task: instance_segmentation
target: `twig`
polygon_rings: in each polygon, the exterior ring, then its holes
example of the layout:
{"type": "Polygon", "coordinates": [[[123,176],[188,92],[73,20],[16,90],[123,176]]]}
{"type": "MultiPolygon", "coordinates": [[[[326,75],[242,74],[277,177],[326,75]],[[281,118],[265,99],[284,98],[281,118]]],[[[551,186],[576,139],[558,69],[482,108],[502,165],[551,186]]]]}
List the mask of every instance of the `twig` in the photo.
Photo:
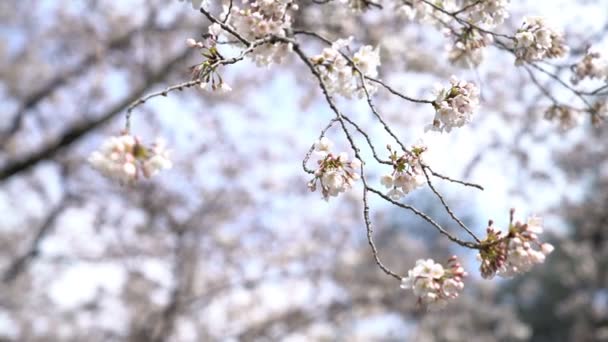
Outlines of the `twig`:
{"type": "MultiPolygon", "coordinates": [[[[302,162],[302,166],[305,172],[310,174],[314,174],[314,170],[308,168],[306,164],[307,164],[314,150],[315,146],[314,142],[305,155],[305,156],[302,162]]],[[[320,140],[320,139],[324,137],[326,133],[333,125],[339,119],[335,118],[332,118],[325,128],[322,129],[318,139],[320,140]]]]}
{"type": "Polygon", "coordinates": [[[460,184],[465,186],[472,187],[476,188],[483,191],[484,189],[481,185],[464,181],[452,178],[449,177],[436,172],[429,166],[425,164],[422,164],[422,166],[430,171],[433,176],[440,178],[447,181],[460,184]]]}
{"type": "Polygon", "coordinates": [[[444,208],[450,217],[464,230],[479,243],[480,241],[478,237],[456,216],[446,202],[442,195],[437,191],[432,182],[424,166],[421,166],[422,169],[428,184],[433,193],[438,197],[444,208]]]}

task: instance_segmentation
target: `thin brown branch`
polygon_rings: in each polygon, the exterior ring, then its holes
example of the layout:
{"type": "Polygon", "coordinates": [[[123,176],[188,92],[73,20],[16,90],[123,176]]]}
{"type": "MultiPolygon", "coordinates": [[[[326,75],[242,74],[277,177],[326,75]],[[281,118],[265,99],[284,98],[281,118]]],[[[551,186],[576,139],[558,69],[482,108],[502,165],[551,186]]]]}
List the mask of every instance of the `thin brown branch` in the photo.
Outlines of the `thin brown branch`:
{"type": "Polygon", "coordinates": [[[147,89],[163,79],[177,66],[181,65],[190,54],[190,50],[185,50],[172,58],[162,65],[155,71],[147,75],[140,86],[136,88],[124,99],[109,109],[96,119],[77,123],[70,126],[58,137],[47,145],[36,151],[26,155],[20,159],[10,161],[0,169],[0,183],[13,176],[21,172],[28,170],[42,161],[55,158],[58,153],[66,148],[71,146],[92,131],[100,127],[108,122],[119,114],[134,101],[144,95],[147,89]]]}

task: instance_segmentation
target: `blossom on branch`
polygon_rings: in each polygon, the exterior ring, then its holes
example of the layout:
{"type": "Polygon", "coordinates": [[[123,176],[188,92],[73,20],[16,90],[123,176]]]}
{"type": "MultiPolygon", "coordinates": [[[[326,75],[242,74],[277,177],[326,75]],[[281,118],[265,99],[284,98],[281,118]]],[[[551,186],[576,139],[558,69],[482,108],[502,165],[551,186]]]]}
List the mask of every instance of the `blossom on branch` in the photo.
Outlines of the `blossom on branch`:
{"type": "Polygon", "coordinates": [[[590,111],[592,115],[592,124],[597,127],[598,126],[604,121],[608,119],[608,102],[604,101],[596,101],[598,102],[594,103],[590,111]]]}
{"type": "Polygon", "coordinates": [[[440,25],[443,23],[451,21],[451,17],[438,9],[444,10],[448,12],[452,12],[458,9],[454,0],[437,0],[429,1],[430,5],[427,1],[419,0],[409,0],[407,1],[397,0],[397,14],[409,20],[414,20],[435,25],[440,25]]]}
{"type": "Polygon", "coordinates": [[[393,171],[389,174],[382,176],[380,183],[388,189],[387,196],[394,200],[398,200],[410,192],[420,187],[426,182],[426,178],[422,169],[421,163],[422,159],[422,154],[427,150],[426,146],[420,145],[415,145],[411,147],[411,152],[398,156],[396,151],[393,151],[390,146],[387,146],[391,154],[390,158],[393,165],[393,171]]]}
{"type": "Polygon", "coordinates": [[[477,24],[483,24],[488,27],[494,27],[503,23],[505,19],[509,17],[508,7],[510,0],[465,0],[461,6],[461,8],[471,8],[468,11],[468,18],[470,22],[477,24]]]}
{"type": "Polygon", "coordinates": [[[333,144],[328,138],[324,137],[315,143],[314,148],[315,153],[319,156],[318,167],[314,173],[314,178],[308,183],[308,187],[311,191],[315,191],[317,186],[317,182],[320,183],[321,190],[323,198],[327,200],[331,197],[335,197],[351,188],[355,181],[360,178],[359,172],[361,167],[361,161],[355,157],[350,161],[348,155],[345,151],[337,155],[332,154],[330,150],[333,144]]]}
{"type": "Polygon", "coordinates": [[[476,25],[482,25],[486,27],[491,28],[503,23],[505,19],[509,17],[507,7],[510,1],[508,0],[409,0],[403,1],[399,0],[397,3],[397,14],[410,20],[416,20],[440,26],[444,26],[448,23],[452,22],[458,14],[454,15],[453,13],[463,12],[459,20],[466,20],[470,23],[476,25]]]}
{"type": "Polygon", "coordinates": [[[516,59],[515,64],[520,65],[526,62],[538,61],[549,58],[555,58],[564,56],[568,50],[563,37],[561,33],[549,26],[542,17],[525,17],[522,25],[515,35],[515,51],[516,59]]]}
{"type": "Polygon", "coordinates": [[[453,127],[461,127],[471,121],[471,117],[475,114],[479,106],[479,89],[472,83],[465,81],[458,80],[454,75],[450,80],[452,86],[445,88],[437,87],[436,98],[433,102],[433,106],[436,112],[433,123],[427,126],[425,130],[432,130],[441,132],[445,131],[449,133],[453,127]]]}
{"type": "MultiPolygon", "coordinates": [[[[244,38],[251,41],[268,36],[286,37],[286,32],[291,28],[292,22],[290,11],[299,9],[293,0],[259,0],[248,4],[244,2],[247,6],[243,8],[234,6],[230,13],[225,12],[222,16],[228,16],[227,24],[234,28],[236,32],[240,34],[244,38]]],[[[249,55],[258,66],[267,66],[274,63],[279,64],[286,58],[292,50],[292,43],[277,42],[273,43],[267,43],[256,47],[250,55],[249,55]]]]}
{"type": "MultiPolygon", "coordinates": [[[[357,69],[365,76],[370,77],[377,77],[380,64],[379,47],[374,48],[370,46],[362,46],[354,55],[352,59],[352,63],[344,57],[340,51],[343,48],[347,48],[353,37],[346,39],[340,39],[333,43],[331,47],[324,48],[321,54],[312,57],[311,61],[317,68],[328,91],[331,93],[339,94],[347,98],[351,98],[354,94],[361,98],[365,96],[365,91],[361,82],[361,77],[358,72],[357,69]]],[[[376,92],[377,88],[375,85],[366,82],[365,85],[370,95],[376,92]]]]}
{"type": "MultiPolygon", "coordinates": [[[[483,48],[492,43],[494,38],[489,34],[482,33],[474,29],[464,28],[461,33],[455,36],[455,42],[449,47],[448,56],[451,63],[461,67],[465,67],[478,66],[481,62],[483,58],[483,48]]],[[[451,31],[446,29],[446,35],[451,36],[455,34],[451,31]]]]}
{"type": "Polygon", "coordinates": [[[547,109],[544,114],[545,119],[552,121],[557,121],[561,130],[566,131],[571,129],[577,126],[581,123],[582,119],[582,112],[575,108],[569,106],[563,105],[553,105],[547,109]]]}
{"type": "Polygon", "coordinates": [[[464,287],[463,278],[467,275],[455,255],[448,260],[448,266],[446,269],[440,264],[431,259],[424,260],[422,259],[417,260],[414,268],[408,271],[408,275],[401,280],[401,288],[406,289],[411,289],[418,298],[420,304],[427,305],[429,309],[440,309],[444,307],[449,300],[457,298],[464,287]]]}
{"type": "Polygon", "coordinates": [[[593,79],[606,80],[608,81],[608,59],[600,54],[599,52],[587,52],[583,57],[581,61],[574,65],[572,69],[574,74],[570,80],[575,84],[587,78],[593,79]]]}
{"type": "Polygon", "coordinates": [[[164,140],[157,138],[157,142],[148,147],[141,144],[138,138],[128,134],[124,134],[120,136],[113,136],[109,138],[103,143],[98,151],[94,151],[90,156],[88,160],[93,167],[105,176],[111,179],[117,180],[124,184],[133,183],[138,179],[140,174],[147,178],[154,176],[161,170],[171,168],[172,164],[169,158],[169,153],[166,148],[164,140]]]}
{"type": "Polygon", "coordinates": [[[542,220],[537,217],[530,217],[525,224],[520,222],[511,222],[507,235],[503,237],[502,232],[492,227],[492,220],[487,229],[487,238],[481,242],[487,246],[480,249],[477,259],[481,261],[480,271],[483,278],[493,278],[495,274],[504,277],[512,277],[518,274],[528,272],[533,266],[544,262],[546,256],[552,252],[554,248],[550,243],[540,243],[539,236],[543,231],[543,227],[542,220]]]}

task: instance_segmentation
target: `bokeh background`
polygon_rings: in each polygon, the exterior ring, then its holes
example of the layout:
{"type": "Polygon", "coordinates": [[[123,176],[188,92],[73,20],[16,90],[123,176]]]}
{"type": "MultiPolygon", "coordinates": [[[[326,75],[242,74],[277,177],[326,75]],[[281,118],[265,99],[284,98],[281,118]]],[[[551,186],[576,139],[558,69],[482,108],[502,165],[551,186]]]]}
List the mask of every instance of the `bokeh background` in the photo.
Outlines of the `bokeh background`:
{"type": "MultiPolygon", "coordinates": [[[[523,70],[514,66],[512,56],[494,48],[487,49],[484,63],[471,70],[449,65],[442,32],[433,27],[396,18],[389,5],[360,17],[338,2],[321,5],[302,0],[294,26],[315,29],[334,39],[355,35],[356,42],[381,46],[381,79],[415,97],[430,97],[434,82],[445,83],[451,74],[474,81],[482,89],[482,106],[472,125],[441,135],[422,131],[433,118],[433,108],[404,102],[381,91],[376,95],[378,106],[403,141],[412,144],[422,140],[429,146],[427,162],[443,174],[483,184],[485,191],[436,182],[454,211],[481,234],[490,218],[503,228],[513,207],[519,219],[535,213],[545,217],[546,237],[557,248],[544,264],[513,280],[484,280],[479,277],[474,253],[450,243],[417,217],[381,201],[371,201],[377,243],[383,262],[404,275],[418,258],[460,256],[469,274],[463,295],[441,312],[427,312],[417,305],[415,297],[381,272],[373,262],[362,220],[360,187],[328,202],[306,189],[307,177],[300,166],[303,156],[333,114],[323,101],[314,79],[295,57],[269,68],[259,68],[247,61],[222,69],[222,75],[234,90],[227,94],[191,89],[153,100],[133,111],[132,131],[146,141],[167,138],[175,167],[154,179],[125,187],[103,178],[86,163],[87,157],[107,136],[120,134],[127,105],[145,94],[189,79],[188,68],[201,60],[184,42],[205,32],[209,23],[187,3],[163,0],[5,0],[0,2],[0,341],[608,341],[608,134],[605,126],[593,127],[588,119],[566,132],[542,117],[549,103],[523,70]]],[[[556,63],[560,77],[569,78],[568,66],[592,45],[607,52],[608,0],[550,1],[513,1],[510,18],[498,31],[514,32],[525,15],[542,15],[565,31],[572,56],[556,63]]],[[[341,108],[357,121],[381,147],[391,142],[361,100],[339,101],[341,108]]],[[[404,199],[457,231],[429,189],[419,189],[404,199]]],[[[577,100],[548,78],[538,75],[540,81],[566,102],[577,100]]],[[[373,163],[369,151],[364,151],[371,183],[389,170],[373,163]]],[[[316,55],[322,46],[302,38],[306,52],[316,55]]],[[[347,146],[338,130],[328,132],[339,148],[347,146]]]]}

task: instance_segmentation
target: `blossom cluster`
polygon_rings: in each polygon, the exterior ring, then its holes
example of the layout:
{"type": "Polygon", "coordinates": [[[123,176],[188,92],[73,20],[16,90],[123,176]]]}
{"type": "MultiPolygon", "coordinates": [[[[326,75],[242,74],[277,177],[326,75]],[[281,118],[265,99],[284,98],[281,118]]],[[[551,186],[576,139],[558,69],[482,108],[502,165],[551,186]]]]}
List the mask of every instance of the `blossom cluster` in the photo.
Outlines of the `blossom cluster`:
{"type": "Polygon", "coordinates": [[[465,0],[461,6],[461,8],[471,7],[468,13],[469,22],[479,25],[479,24],[483,24],[488,27],[494,27],[503,23],[509,16],[508,7],[510,0],[465,0]]]}
{"type": "Polygon", "coordinates": [[[444,88],[437,86],[436,95],[436,99],[432,102],[436,112],[433,122],[425,128],[428,130],[432,130],[441,132],[445,131],[449,133],[453,127],[461,127],[470,122],[472,117],[478,109],[479,103],[479,90],[475,84],[465,81],[458,80],[455,76],[452,76],[450,81],[451,83],[450,87],[444,88]]]}
{"type": "Polygon", "coordinates": [[[398,156],[397,152],[388,147],[391,154],[390,158],[393,165],[393,171],[389,174],[382,176],[381,180],[381,184],[389,189],[387,196],[394,200],[398,200],[410,192],[421,186],[427,181],[421,166],[423,152],[427,150],[426,146],[420,145],[415,145],[411,147],[411,152],[398,156]]]}
{"type": "Polygon", "coordinates": [[[443,9],[447,12],[452,12],[458,10],[454,0],[440,0],[432,1],[433,6],[425,1],[419,0],[412,0],[410,1],[397,1],[397,8],[396,10],[397,14],[409,20],[416,20],[432,24],[438,24],[442,22],[447,22],[451,19],[447,14],[437,10],[437,8],[443,9]]]}
{"type": "MultiPolygon", "coordinates": [[[[253,41],[267,36],[286,37],[286,32],[291,28],[292,20],[290,10],[298,10],[298,6],[293,0],[260,0],[249,3],[249,1],[242,1],[245,7],[241,8],[234,4],[231,6],[224,6],[224,10],[220,17],[226,18],[225,24],[231,27],[243,38],[249,41],[253,41]]],[[[268,66],[274,63],[280,64],[292,50],[292,43],[277,42],[271,43],[270,42],[255,47],[252,52],[247,55],[259,66],[268,66]]],[[[209,34],[216,41],[223,32],[221,25],[215,23],[209,26],[209,34]]],[[[192,7],[198,10],[201,6],[206,7],[206,3],[202,0],[192,0],[192,7]]]]}
{"type": "Polygon", "coordinates": [[[355,181],[357,181],[360,177],[359,173],[361,166],[360,160],[356,158],[349,160],[348,154],[344,152],[335,155],[330,152],[333,144],[328,138],[323,137],[314,144],[314,151],[319,158],[318,162],[318,166],[314,174],[314,178],[308,183],[308,187],[311,191],[315,191],[317,187],[317,183],[320,183],[321,191],[323,197],[326,201],[331,197],[335,197],[351,188],[355,181]]]}
{"type": "Polygon", "coordinates": [[[549,26],[542,17],[527,17],[515,35],[515,44],[516,66],[527,62],[538,61],[547,58],[554,58],[563,56],[568,50],[562,34],[549,26]]]}
{"type": "MultiPolygon", "coordinates": [[[[260,0],[249,3],[247,7],[241,8],[234,6],[229,14],[225,13],[224,15],[229,15],[227,23],[246,39],[250,41],[268,36],[286,37],[286,30],[290,29],[292,24],[292,18],[290,14],[290,10],[297,10],[298,7],[293,0],[260,0]]],[[[292,46],[290,43],[276,42],[266,44],[256,47],[250,55],[254,62],[259,66],[267,66],[274,63],[280,64],[292,50],[292,46]]]]}
{"type": "MultiPolygon", "coordinates": [[[[478,30],[467,28],[457,36],[453,44],[449,46],[448,57],[451,63],[463,67],[479,66],[483,58],[483,48],[492,43],[493,39],[491,35],[479,32],[478,30]]],[[[445,35],[449,36],[453,35],[452,31],[447,30],[445,35]]]]}
{"type": "Polygon", "coordinates": [[[424,259],[417,260],[414,268],[408,271],[408,276],[401,279],[401,288],[406,289],[412,289],[415,295],[418,297],[419,303],[427,305],[429,309],[439,309],[444,307],[449,300],[457,298],[464,287],[463,278],[467,275],[455,255],[448,260],[448,267],[445,268],[440,264],[431,259],[423,260],[424,259]]]}
{"type": "Polygon", "coordinates": [[[572,67],[574,74],[571,79],[574,84],[576,84],[586,78],[604,80],[608,81],[608,59],[597,52],[587,52],[579,62],[572,67]]]}
{"type": "Polygon", "coordinates": [[[141,144],[138,138],[128,134],[109,137],[101,146],[99,150],[92,153],[88,160],[91,165],[105,176],[111,179],[117,180],[123,183],[132,183],[136,181],[140,174],[147,178],[154,176],[161,170],[171,168],[172,164],[169,158],[169,153],[165,146],[165,141],[157,138],[157,142],[148,147],[141,144]]]}
{"type": "Polygon", "coordinates": [[[483,243],[486,247],[481,248],[477,258],[481,261],[480,271],[483,278],[493,278],[495,274],[504,277],[512,277],[518,274],[528,272],[534,265],[543,263],[547,255],[553,251],[554,247],[548,243],[540,243],[539,236],[543,231],[542,219],[536,217],[532,217],[527,220],[527,223],[516,222],[511,224],[507,235],[503,237],[502,232],[492,227],[492,221],[487,229],[487,236],[483,243]]]}
{"type": "Polygon", "coordinates": [[[440,24],[449,22],[454,18],[448,13],[455,13],[461,11],[467,13],[467,21],[475,25],[482,25],[486,27],[493,27],[503,23],[505,19],[510,16],[507,10],[510,0],[436,0],[432,1],[414,0],[408,1],[397,1],[397,14],[410,20],[420,20],[418,21],[434,24],[440,24]]]}
{"type": "Polygon", "coordinates": [[[608,102],[604,101],[598,101],[593,104],[593,105],[591,109],[592,119],[592,124],[597,127],[598,126],[604,121],[608,119],[608,102]]]}
{"type": "MultiPolygon", "coordinates": [[[[361,82],[361,76],[358,74],[357,69],[365,76],[370,77],[377,77],[380,64],[379,47],[374,48],[370,46],[363,46],[352,56],[352,64],[339,50],[348,47],[353,37],[346,39],[340,39],[333,43],[331,47],[324,48],[321,54],[312,57],[311,61],[317,68],[329,92],[339,94],[350,99],[354,95],[361,97],[365,96],[365,91],[361,82]]],[[[369,93],[373,94],[378,88],[372,84],[366,83],[365,85],[369,93]]]]}
{"type": "Polygon", "coordinates": [[[569,106],[563,105],[553,105],[546,110],[544,114],[545,119],[552,121],[557,121],[561,130],[566,131],[571,129],[577,126],[581,123],[582,116],[582,112],[575,108],[569,106]]]}

